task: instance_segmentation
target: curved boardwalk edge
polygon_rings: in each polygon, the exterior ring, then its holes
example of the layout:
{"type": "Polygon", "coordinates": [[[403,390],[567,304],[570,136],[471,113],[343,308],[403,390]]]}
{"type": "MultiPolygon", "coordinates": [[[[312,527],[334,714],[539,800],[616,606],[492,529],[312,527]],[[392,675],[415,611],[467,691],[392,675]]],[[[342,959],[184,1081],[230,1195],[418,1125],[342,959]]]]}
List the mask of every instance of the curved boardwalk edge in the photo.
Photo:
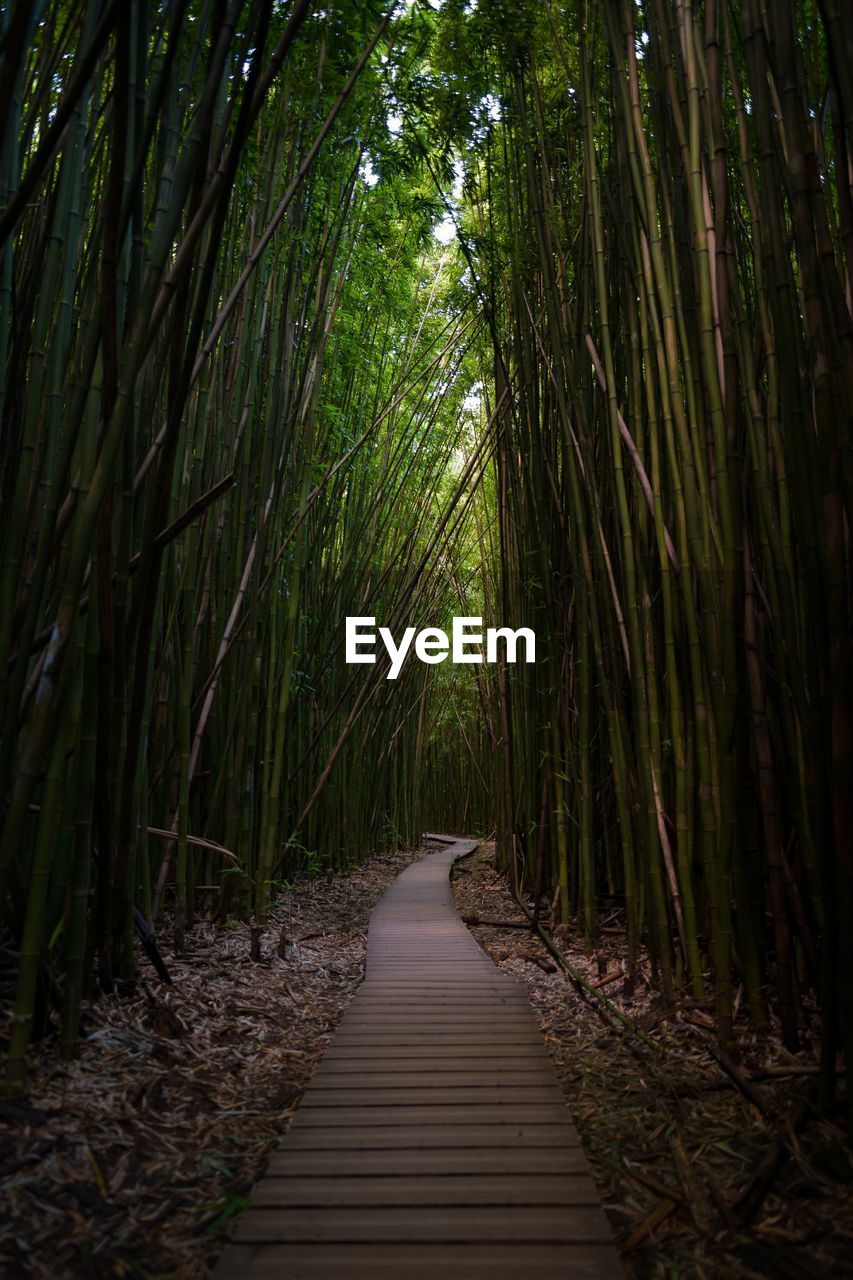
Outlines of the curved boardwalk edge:
{"type": "Polygon", "coordinates": [[[216,1280],[389,1280],[403,1275],[407,1280],[617,1280],[623,1273],[598,1196],[525,992],[514,980],[499,972],[464,926],[455,909],[449,879],[452,862],[476,850],[477,841],[429,835],[447,846],[409,866],[387,891],[371,915],[365,977],[311,1081],[293,1121],[215,1270],[216,1280]]]}

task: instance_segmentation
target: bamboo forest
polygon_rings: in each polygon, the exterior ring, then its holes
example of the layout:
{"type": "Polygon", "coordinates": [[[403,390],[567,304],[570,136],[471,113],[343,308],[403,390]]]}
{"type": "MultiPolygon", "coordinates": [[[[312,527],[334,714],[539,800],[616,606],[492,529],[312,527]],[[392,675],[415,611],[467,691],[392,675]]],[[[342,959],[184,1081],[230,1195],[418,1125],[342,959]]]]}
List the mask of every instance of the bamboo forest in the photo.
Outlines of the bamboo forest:
{"type": "Polygon", "coordinates": [[[0,1275],[17,1277],[488,1280],[853,1276],[853,9],[842,0],[4,0],[0,24],[0,1275]]]}

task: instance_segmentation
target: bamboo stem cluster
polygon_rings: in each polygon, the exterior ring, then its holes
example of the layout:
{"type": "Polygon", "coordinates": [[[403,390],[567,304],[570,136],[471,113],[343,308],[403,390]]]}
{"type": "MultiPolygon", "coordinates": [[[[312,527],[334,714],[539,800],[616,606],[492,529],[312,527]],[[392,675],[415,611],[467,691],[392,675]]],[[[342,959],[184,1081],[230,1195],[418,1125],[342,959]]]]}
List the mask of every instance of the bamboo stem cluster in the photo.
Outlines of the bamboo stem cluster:
{"type": "Polygon", "coordinates": [[[382,667],[368,677],[343,663],[345,614],[374,611],[398,624],[451,611],[456,592],[439,567],[467,523],[463,511],[480,471],[457,466],[464,364],[474,332],[456,266],[431,238],[432,202],[392,172],[375,189],[365,177],[365,158],[386,130],[375,109],[389,52],[391,8],[367,2],[344,33],[333,10],[314,13],[306,0],[207,0],[169,5],[80,3],[8,6],[3,10],[0,183],[0,767],[3,927],[20,963],[6,1079],[20,1088],[29,1042],[59,1016],[65,1052],[74,1052],[83,996],[134,976],[133,921],[159,918],[168,904],[176,950],[184,949],[198,911],[249,914],[263,928],[273,884],[300,869],[346,869],[358,855],[416,837],[424,818],[417,792],[418,757],[428,749],[430,692],[411,680],[390,698],[382,667]]]}
{"type": "Polygon", "coordinates": [[[819,987],[824,1014],[824,1078],[828,1089],[839,1046],[853,1060],[851,656],[850,595],[851,268],[853,24],[842,4],[611,0],[557,7],[549,2],[521,10],[511,32],[488,4],[471,21],[471,39],[488,39],[503,117],[468,168],[468,230],[491,323],[495,390],[509,389],[495,424],[502,612],[535,626],[546,658],[530,673],[507,670],[493,717],[507,725],[494,778],[502,855],[523,887],[557,890],[561,920],[577,914],[591,946],[597,934],[597,894],[625,894],[632,964],[645,938],[665,993],[686,986],[700,996],[710,966],[720,1039],[732,1039],[734,985],[742,984],[754,1024],[765,1025],[771,994],[788,1047],[796,1046],[803,992],[819,987]]]}

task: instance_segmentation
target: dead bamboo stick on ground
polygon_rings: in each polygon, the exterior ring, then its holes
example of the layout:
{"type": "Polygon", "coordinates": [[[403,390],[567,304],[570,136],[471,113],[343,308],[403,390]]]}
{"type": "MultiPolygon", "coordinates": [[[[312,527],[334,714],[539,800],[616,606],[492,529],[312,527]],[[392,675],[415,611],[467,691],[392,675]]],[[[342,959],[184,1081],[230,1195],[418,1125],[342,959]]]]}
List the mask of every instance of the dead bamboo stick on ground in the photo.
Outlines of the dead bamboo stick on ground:
{"type": "Polygon", "coordinates": [[[786,1118],[779,1132],[755,1166],[752,1173],[731,1203],[730,1209],[735,1220],[739,1226],[745,1226],[754,1220],[790,1153],[792,1139],[804,1128],[812,1113],[816,1092],[814,1084],[806,1096],[800,1100],[786,1118]]]}

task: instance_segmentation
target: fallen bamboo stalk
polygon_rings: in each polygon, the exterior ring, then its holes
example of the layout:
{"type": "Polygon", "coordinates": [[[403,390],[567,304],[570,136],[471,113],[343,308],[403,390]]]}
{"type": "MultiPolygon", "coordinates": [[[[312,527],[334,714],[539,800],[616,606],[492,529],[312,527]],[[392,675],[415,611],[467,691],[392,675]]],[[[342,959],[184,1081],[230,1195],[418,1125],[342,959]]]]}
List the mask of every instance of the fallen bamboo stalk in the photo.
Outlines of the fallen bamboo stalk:
{"type": "Polygon", "coordinates": [[[624,1252],[632,1251],[646,1240],[658,1226],[659,1226],[679,1207],[674,1199],[665,1199],[635,1228],[622,1247],[624,1252]]]}
{"type": "Polygon", "coordinates": [[[620,969],[608,973],[604,975],[595,982],[591,984],[597,991],[617,980],[624,977],[624,972],[620,969]]]}
{"type": "MultiPolygon", "coordinates": [[[[606,1012],[659,1057],[662,1052],[662,1047],[645,1034],[634,1021],[621,1011],[575,969],[544,928],[537,923],[535,930],[540,939],[579,991],[590,995],[599,1003],[599,1013],[606,1012]]],[[[523,902],[519,901],[519,905],[532,922],[532,915],[523,902]]]]}
{"type": "Polygon", "coordinates": [[[748,1225],[758,1213],[788,1155],[792,1140],[805,1126],[813,1110],[815,1086],[811,1086],[808,1095],[801,1099],[785,1119],[779,1132],[755,1166],[752,1173],[731,1203],[730,1209],[735,1220],[742,1227],[748,1225]]]}
{"type": "Polygon", "coordinates": [[[483,917],[479,917],[475,915],[463,915],[462,920],[466,925],[474,927],[519,928],[530,930],[531,926],[530,921],[526,920],[518,921],[483,917]]]}
{"type": "Polygon", "coordinates": [[[704,1043],[709,1052],[747,1100],[766,1117],[771,1114],[771,1108],[761,1092],[740,1070],[727,1054],[720,1047],[713,1038],[701,1029],[696,1027],[697,1034],[704,1043]]]}

